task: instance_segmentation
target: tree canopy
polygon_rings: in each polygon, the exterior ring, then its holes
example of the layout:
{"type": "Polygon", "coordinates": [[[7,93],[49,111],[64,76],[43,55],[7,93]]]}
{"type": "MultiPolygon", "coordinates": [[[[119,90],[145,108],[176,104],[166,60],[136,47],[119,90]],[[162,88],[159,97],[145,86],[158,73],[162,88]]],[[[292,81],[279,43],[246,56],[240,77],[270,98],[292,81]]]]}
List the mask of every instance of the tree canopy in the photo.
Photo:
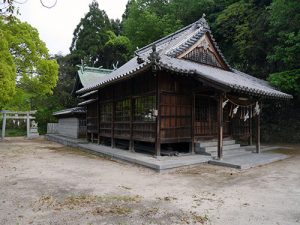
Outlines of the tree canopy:
{"type": "Polygon", "coordinates": [[[40,40],[38,31],[27,23],[23,23],[16,19],[5,21],[0,16],[0,33],[1,37],[0,44],[0,52],[1,50],[0,59],[1,67],[0,86],[2,85],[6,88],[1,89],[2,94],[0,98],[0,106],[2,107],[7,104],[10,105],[8,100],[17,99],[21,96],[34,97],[51,94],[58,78],[58,63],[54,60],[50,59],[47,49],[44,42],[40,40]],[[14,96],[17,88],[18,96],[14,96]]]}

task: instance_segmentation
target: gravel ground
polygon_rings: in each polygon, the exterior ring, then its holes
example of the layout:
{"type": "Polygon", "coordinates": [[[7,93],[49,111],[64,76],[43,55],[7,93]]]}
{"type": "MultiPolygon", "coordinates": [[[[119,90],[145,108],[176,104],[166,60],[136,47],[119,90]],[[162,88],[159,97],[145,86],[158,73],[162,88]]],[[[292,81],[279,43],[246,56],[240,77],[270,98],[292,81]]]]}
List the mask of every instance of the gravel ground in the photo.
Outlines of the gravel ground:
{"type": "Polygon", "coordinates": [[[87,154],[75,149],[41,139],[37,140],[27,140],[23,138],[13,138],[0,143],[0,224],[6,225],[37,224],[73,224],[88,225],[97,224],[118,225],[167,224],[171,225],[184,224],[256,225],[260,224],[281,225],[300,224],[300,145],[284,152],[293,156],[288,159],[264,166],[243,171],[215,166],[206,164],[158,173],[149,169],[87,154]]]}

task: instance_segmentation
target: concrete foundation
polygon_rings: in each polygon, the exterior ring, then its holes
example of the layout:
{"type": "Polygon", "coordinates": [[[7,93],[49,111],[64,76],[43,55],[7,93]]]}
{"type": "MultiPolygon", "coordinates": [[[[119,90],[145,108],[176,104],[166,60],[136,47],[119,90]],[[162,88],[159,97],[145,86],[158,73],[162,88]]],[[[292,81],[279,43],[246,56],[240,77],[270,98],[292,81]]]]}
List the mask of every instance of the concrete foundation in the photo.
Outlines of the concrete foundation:
{"type": "MultiPolygon", "coordinates": [[[[155,157],[147,154],[137,153],[110,147],[106,146],[89,143],[83,139],[76,139],[54,134],[47,134],[46,137],[48,140],[57,142],[65,145],[82,149],[84,151],[94,154],[109,157],[115,160],[120,160],[140,165],[159,171],[176,168],[184,166],[188,166],[203,163],[209,163],[215,165],[230,167],[240,169],[246,169],[257,166],[266,164],[287,158],[289,156],[282,154],[278,154],[270,152],[266,152],[258,154],[250,151],[246,151],[243,148],[243,152],[237,152],[224,157],[222,160],[215,160],[212,156],[208,155],[192,154],[188,155],[172,156],[165,156],[155,157]]],[[[273,150],[276,148],[272,147],[271,149],[273,150]]]]}

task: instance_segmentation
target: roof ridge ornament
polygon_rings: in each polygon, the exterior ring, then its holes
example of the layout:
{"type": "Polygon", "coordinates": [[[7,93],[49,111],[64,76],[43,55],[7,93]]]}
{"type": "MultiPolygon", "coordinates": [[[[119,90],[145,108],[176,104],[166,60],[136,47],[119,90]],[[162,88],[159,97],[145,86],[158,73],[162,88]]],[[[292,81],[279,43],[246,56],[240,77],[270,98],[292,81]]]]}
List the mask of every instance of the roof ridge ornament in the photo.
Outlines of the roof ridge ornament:
{"type": "Polygon", "coordinates": [[[113,70],[119,69],[118,68],[119,61],[118,61],[114,64],[113,62],[113,70]]]}
{"type": "Polygon", "coordinates": [[[137,56],[137,63],[140,64],[144,63],[144,59],[141,57],[140,56],[137,52],[135,52],[135,56],[137,56]]]}
{"type": "Polygon", "coordinates": [[[161,58],[159,55],[159,54],[156,50],[156,46],[154,43],[152,46],[152,51],[149,55],[148,58],[151,62],[152,63],[158,63],[161,58]]]}
{"type": "Polygon", "coordinates": [[[206,15],[204,12],[202,16],[196,23],[197,28],[198,28],[202,27],[206,29],[210,29],[209,25],[205,18],[206,16],[206,15]]]}

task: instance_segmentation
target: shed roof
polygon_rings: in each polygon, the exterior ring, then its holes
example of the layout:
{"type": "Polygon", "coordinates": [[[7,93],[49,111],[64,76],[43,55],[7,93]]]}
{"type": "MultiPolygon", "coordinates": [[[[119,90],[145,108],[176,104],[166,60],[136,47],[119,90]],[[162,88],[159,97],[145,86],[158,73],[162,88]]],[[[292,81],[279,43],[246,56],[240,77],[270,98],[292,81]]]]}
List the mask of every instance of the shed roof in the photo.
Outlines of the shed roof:
{"type": "Polygon", "coordinates": [[[53,113],[52,115],[57,117],[70,115],[81,114],[85,114],[86,112],[85,108],[83,107],[73,107],[75,108],[64,109],[53,113]]]}
{"type": "Polygon", "coordinates": [[[285,99],[292,98],[292,96],[279,91],[274,88],[265,81],[241,72],[230,67],[230,66],[221,52],[211,33],[210,29],[205,19],[203,17],[199,20],[181,29],[176,32],[161,39],[136,51],[136,56],[119,68],[111,73],[98,79],[99,80],[79,90],[77,93],[84,93],[128,77],[147,69],[154,65],[159,69],[171,70],[179,73],[192,74],[198,79],[204,81],[208,81],[224,87],[231,91],[242,92],[251,95],[261,96],[273,98],[283,98],[285,99]],[[225,67],[223,68],[219,68],[177,57],[189,49],[199,41],[204,35],[208,36],[212,42],[217,53],[225,67]]]}

